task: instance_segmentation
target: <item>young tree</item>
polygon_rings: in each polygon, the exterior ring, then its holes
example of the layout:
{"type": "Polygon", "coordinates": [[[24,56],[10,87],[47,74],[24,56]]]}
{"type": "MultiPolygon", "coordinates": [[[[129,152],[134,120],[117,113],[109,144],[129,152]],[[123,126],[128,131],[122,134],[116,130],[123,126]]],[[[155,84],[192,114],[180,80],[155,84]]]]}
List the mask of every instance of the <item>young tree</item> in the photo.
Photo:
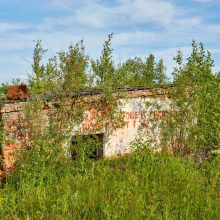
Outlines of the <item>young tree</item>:
{"type": "Polygon", "coordinates": [[[155,78],[157,83],[158,84],[164,84],[168,83],[169,79],[166,74],[166,68],[163,63],[163,58],[162,60],[161,58],[156,66],[156,70],[155,68],[156,74],[155,78]]]}
{"type": "Polygon", "coordinates": [[[150,54],[148,58],[144,58],[146,59],[145,63],[141,58],[137,57],[133,58],[135,59],[129,59],[118,67],[116,70],[115,81],[120,85],[128,85],[132,86],[145,85],[153,85],[157,82],[159,84],[169,83],[168,82],[168,78],[166,75],[166,68],[163,63],[163,60],[161,59],[158,64],[155,62],[155,58],[154,55],[150,54]]]}
{"type": "Polygon", "coordinates": [[[87,84],[88,78],[87,69],[88,65],[89,57],[84,54],[84,49],[83,40],[81,40],[81,42],[76,44],[74,47],[72,44],[69,46],[69,51],[67,52],[61,51],[63,52],[58,53],[59,57],[59,63],[60,71],[59,71],[63,86],[64,91],[68,93],[75,91],[80,92],[84,89],[87,84]]]}
{"type": "Polygon", "coordinates": [[[194,40],[192,43],[192,52],[186,60],[186,63],[183,63],[183,59],[182,52],[178,49],[177,56],[173,59],[177,61],[178,67],[174,68],[174,84],[173,88],[170,88],[170,97],[172,100],[172,109],[176,111],[176,114],[171,114],[169,118],[165,118],[163,125],[164,138],[170,143],[182,151],[188,148],[197,152],[197,149],[208,149],[214,146],[220,146],[220,127],[219,123],[220,117],[220,109],[219,74],[214,75],[212,72],[212,68],[214,65],[214,61],[211,57],[211,53],[208,51],[206,52],[202,43],[200,43],[198,47],[194,40]]]}
{"type": "Polygon", "coordinates": [[[108,34],[108,40],[104,42],[102,53],[102,55],[99,60],[98,58],[96,61],[92,60],[91,59],[92,69],[94,73],[97,78],[97,84],[100,84],[108,81],[110,82],[112,78],[113,80],[115,70],[114,63],[112,59],[112,53],[113,49],[110,48],[111,42],[112,37],[113,39],[113,34],[112,32],[109,36],[108,34]]]}
{"type": "Polygon", "coordinates": [[[41,64],[44,54],[47,52],[47,48],[46,50],[43,49],[41,44],[41,40],[37,40],[34,50],[33,59],[32,70],[33,70],[32,74],[29,74],[28,84],[30,88],[31,92],[38,94],[42,92],[42,78],[44,78],[45,65],[41,64]]]}
{"type": "Polygon", "coordinates": [[[115,85],[124,85],[135,86],[140,85],[141,80],[142,76],[143,68],[143,62],[141,59],[141,58],[136,57],[133,59],[129,59],[125,61],[122,65],[117,67],[115,78],[115,85]]]}
{"type": "Polygon", "coordinates": [[[9,83],[5,82],[7,83],[2,83],[0,89],[0,95],[7,94],[7,92],[10,86],[9,83]]]}
{"type": "Polygon", "coordinates": [[[211,53],[207,50],[207,55],[202,43],[199,43],[199,48],[193,39],[192,44],[192,52],[190,56],[186,59],[187,63],[183,65],[183,58],[182,53],[179,49],[177,52],[177,56],[175,57],[174,58],[179,66],[178,68],[174,68],[173,77],[174,75],[174,84],[183,83],[188,86],[190,85],[194,85],[203,84],[208,81],[214,79],[214,75],[212,72],[212,68],[214,65],[214,60],[211,59],[211,53]]]}
{"type": "Polygon", "coordinates": [[[150,84],[152,84],[154,81],[156,77],[155,68],[156,64],[154,55],[152,54],[150,54],[148,58],[144,58],[146,59],[146,61],[144,65],[144,70],[142,74],[142,77],[143,83],[150,84]]]}
{"type": "Polygon", "coordinates": [[[41,64],[43,56],[47,51],[42,48],[41,42],[39,39],[35,45],[33,58],[34,64],[32,64],[33,74],[29,75],[28,83],[31,92],[35,94],[56,93],[61,92],[61,90],[65,90],[65,92],[71,92],[81,89],[82,91],[82,86],[85,86],[87,82],[87,77],[88,57],[84,53],[83,39],[80,43],[78,43],[74,46],[70,44],[68,52],[61,51],[56,54],[58,55],[49,59],[46,65],[41,64]]]}

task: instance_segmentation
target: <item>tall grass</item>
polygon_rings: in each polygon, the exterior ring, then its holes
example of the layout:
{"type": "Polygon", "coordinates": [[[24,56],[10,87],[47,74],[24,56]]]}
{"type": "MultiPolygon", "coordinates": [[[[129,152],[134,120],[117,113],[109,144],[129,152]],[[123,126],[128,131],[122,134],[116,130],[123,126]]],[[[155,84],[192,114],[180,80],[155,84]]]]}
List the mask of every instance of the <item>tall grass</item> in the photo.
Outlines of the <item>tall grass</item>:
{"type": "Polygon", "coordinates": [[[153,155],[148,151],[144,151],[140,153],[135,153],[131,156],[117,159],[108,159],[101,161],[87,161],[83,170],[78,168],[74,161],[68,161],[65,163],[54,163],[53,167],[43,167],[40,169],[39,163],[36,167],[35,172],[29,172],[30,170],[15,173],[6,179],[4,186],[0,191],[0,199],[1,219],[219,219],[220,211],[220,157],[216,157],[204,162],[202,165],[195,164],[193,158],[187,160],[181,157],[176,157],[164,154],[153,155]]]}

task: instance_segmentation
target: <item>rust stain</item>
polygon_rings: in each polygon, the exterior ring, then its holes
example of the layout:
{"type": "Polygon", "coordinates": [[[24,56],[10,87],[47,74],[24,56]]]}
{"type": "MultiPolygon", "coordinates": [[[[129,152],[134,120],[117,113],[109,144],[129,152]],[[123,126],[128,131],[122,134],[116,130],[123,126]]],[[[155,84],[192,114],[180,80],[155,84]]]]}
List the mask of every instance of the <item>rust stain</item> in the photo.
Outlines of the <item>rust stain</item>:
{"type": "Polygon", "coordinates": [[[7,93],[7,97],[12,100],[18,100],[26,98],[28,96],[29,96],[28,88],[27,88],[26,84],[22,83],[21,84],[21,85],[10,86],[7,93]]]}

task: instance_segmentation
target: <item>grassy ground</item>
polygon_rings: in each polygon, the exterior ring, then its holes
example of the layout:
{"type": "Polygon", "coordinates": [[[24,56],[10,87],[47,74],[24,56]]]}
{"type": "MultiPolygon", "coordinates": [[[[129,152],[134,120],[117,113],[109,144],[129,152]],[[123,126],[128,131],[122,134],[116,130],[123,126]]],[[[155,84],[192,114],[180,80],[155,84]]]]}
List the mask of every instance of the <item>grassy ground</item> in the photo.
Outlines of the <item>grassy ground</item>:
{"type": "Polygon", "coordinates": [[[0,218],[3,219],[170,219],[219,219],[220,213],[220,158],[216,157],[205,162],[201,165],[195,164],[192,159],[186,162],[183,158],[180,158],[169,155],[152,155],[148,152],[143,152],[140,154],[134,154],[133,156],[116,159],[109,159],[102,161],[89,161],[85,164],[83,169],[76,169],[76,165],[70,161],[65,163],[55,164],[53,168],[48,168],[41,164],[36,166],[31,172],[25,171],[7,178],[5,183],[0,192],[0,218]]]}

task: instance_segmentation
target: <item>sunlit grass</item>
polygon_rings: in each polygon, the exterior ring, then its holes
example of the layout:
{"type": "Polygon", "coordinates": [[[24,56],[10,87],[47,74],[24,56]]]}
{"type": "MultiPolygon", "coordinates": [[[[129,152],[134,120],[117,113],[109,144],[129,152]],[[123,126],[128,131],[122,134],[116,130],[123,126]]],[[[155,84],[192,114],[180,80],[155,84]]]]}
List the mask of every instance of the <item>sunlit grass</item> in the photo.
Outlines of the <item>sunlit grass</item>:
{"type": "Polygon", "coordinates": [[[135,154],[131,157],[127,157],[87,163],[84,170],[76,170],[74,162],[71,161],[64,166],[54,167],[54,169],[45,170],[38,177],[32,178],[32,174],[19,173],[20,179],[16,174],[9,177],[0,192],[0,199],[1,219],[108,219],[218,219],[220,212],[219,208],[220,204],[220,197],[219,193],[220,185],[220,161],[218,157],[199,166],[191,160],[187,163],[184,159],[168,155],[152,155],[148,152],[143,152],[140,154],[135,154]]]}

